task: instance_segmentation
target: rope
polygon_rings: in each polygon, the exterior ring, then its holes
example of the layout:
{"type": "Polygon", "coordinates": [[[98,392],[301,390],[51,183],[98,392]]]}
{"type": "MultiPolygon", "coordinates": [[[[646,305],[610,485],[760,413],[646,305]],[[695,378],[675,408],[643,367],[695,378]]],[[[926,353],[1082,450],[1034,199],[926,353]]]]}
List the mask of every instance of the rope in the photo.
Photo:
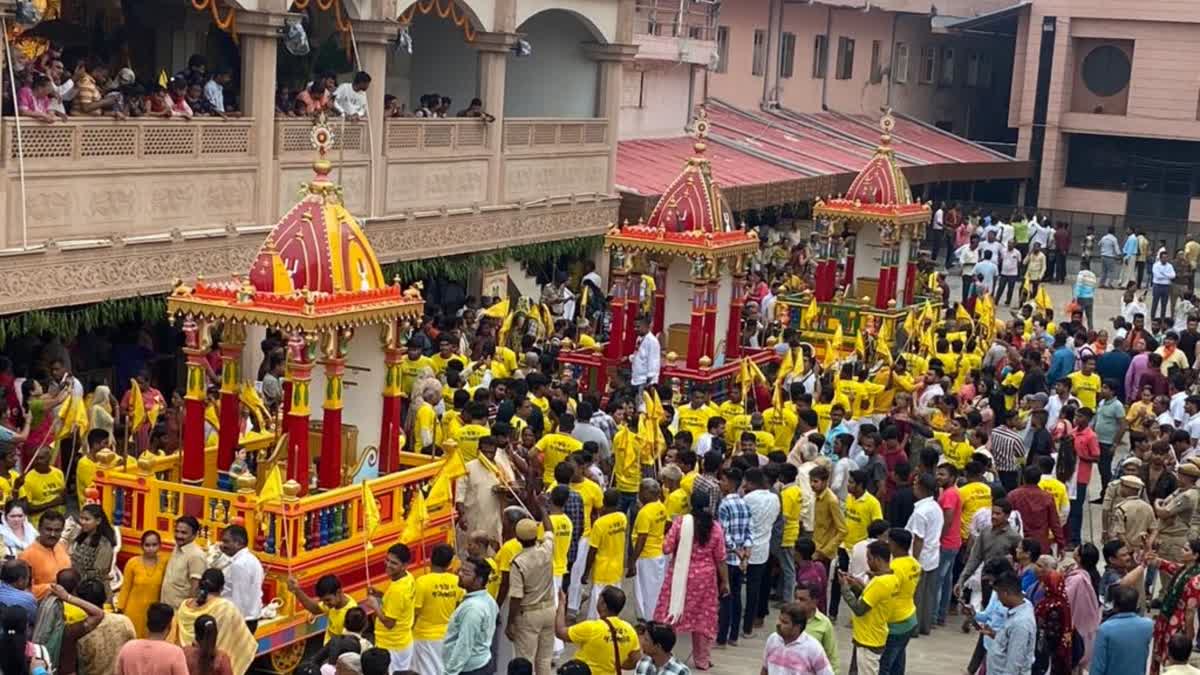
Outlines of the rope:
{"type": "Polygon", "coordinates": [[[4,46],[14,108],[14,118],[15,122],[21,201],[22,237],[22,249],[28,249],[28,229],[26,183],[22,129],[20,115],[17,109],[17,92],[11,47],[8,35],[8,28],[6,20],[0,15],[0,31],[4,36],[4,46]]]}

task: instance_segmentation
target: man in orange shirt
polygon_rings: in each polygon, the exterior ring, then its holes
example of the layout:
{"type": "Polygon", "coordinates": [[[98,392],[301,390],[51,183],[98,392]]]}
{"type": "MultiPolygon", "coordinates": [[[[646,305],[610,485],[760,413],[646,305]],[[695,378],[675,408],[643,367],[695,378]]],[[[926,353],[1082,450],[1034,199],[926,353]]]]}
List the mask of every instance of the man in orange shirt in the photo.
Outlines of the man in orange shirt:
{"type": "Polygon", "coordinates": [[[55,583],[58,572],[71,567],[71,562],[66,544],[61,539],[65,521],[63,513],[51,510],[43,513],[39,525],[39,534],[35,542],[20,555],[20,559],[29,564],[32,572],[32,591],[36,599],[40,601],[49,591],[51,584],[55,583]]]}

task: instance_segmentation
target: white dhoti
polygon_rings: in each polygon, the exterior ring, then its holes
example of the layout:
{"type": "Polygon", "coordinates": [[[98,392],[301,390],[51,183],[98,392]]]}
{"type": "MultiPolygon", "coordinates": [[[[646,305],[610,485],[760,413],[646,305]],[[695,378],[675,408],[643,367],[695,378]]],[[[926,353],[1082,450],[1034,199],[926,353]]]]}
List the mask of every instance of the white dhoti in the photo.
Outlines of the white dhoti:
{"type": "Polygon", "coordinates": [[[389,650],[390,660],[390,672],[404,671],[412,668],[414,648],[412,644],[403,650],[389,650]]]}
{"type": "Polygon", "coordinates": [[[589,548],[589,538],[583,534],[578,541],[577,553],[574,563],[570,569],[570,585],[568,589],[567,609],[572,612],[578,612],[581,603],[582,593],[582,579],[586,566],[589,548]]]}
{"type": "Polygon", "coordinates": [[[442,675],[444,670],[442,655],[443,641],[414,640],[412,647],[412,668],[419,675],[442,675]]]}
{"type": "Polygon", "coordinates": [[[635,599],[638,618],[648,621],[653,619],[660,591],[665,580],[665,572],[668,559],[666,555],[653,558],[644,558],[636,560],[635,599]]]}
{"type": "MultiPolygon", "coordinates": [[[[554,589],[553,596],[553,605],[556,611],[557,611],[563,576],[555,574],[553,578],[553,585],[554,589]]],[[[555,635],[554,644],[554,656],[557,661],[564,649],[564,642],[555,635]]]]}

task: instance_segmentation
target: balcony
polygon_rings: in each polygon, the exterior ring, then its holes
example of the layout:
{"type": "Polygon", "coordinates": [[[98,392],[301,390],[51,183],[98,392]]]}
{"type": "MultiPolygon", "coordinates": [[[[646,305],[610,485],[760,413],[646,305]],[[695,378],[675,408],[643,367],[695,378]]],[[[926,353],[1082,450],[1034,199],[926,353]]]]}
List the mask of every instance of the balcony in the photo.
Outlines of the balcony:
{"type": "Polygon", "coordinates": [[[689,0],[637,0],[635,5],[634,28],[634,41],[639,47],[637,60],[679,62],[708,66],[717,53],[716,30],[713,5],[689,0]]]}
{"type": "Polygon", "coordinates": [[[405,211],[474,206],[487,203],[488,175],[495,161],[489,144],[494,128],[479,118],[432,120],[410,119],[392,119],[387,121],[384,140],[385,178],[384,212],[400,213],[405,211]]]}
{"type": "Polygon", "coordinates": [[[612,160],[608,139],[609,125],[607,119],[599,118],[579,119],[513,118],[504,121],[503,135],[503,195],[510,202],[560,198],[584,194],[604,194],[608,181],[609,165],[612,160]]]}

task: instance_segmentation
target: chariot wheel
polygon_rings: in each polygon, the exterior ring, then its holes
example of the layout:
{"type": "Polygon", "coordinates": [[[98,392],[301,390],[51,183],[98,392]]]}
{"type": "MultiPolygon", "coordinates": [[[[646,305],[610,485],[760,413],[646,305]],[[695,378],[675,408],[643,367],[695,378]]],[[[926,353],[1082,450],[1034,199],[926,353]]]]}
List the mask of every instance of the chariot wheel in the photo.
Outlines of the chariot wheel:
{"type": "Polygon", "coordinates": [[[294,672],[301,662],[305,653],[306,643],[305,639],[283,647],[270,653],[269,656],[272,669],[279,675],[290,675],[294,672]]]}

